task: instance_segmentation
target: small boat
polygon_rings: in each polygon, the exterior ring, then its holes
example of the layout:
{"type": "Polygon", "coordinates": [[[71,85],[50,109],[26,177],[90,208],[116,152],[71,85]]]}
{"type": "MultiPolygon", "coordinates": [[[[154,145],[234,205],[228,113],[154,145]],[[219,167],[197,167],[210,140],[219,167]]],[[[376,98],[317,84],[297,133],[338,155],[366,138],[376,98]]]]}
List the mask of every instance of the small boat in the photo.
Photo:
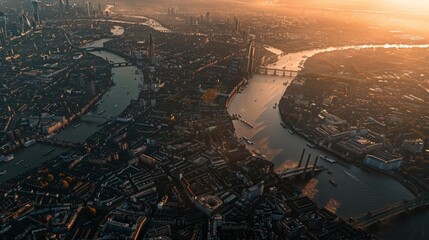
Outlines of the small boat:
{"type": "Polygon", "coordinates": [[[338,186],[336,182],[334,180],[330,179],[329,181],[333,186],[337,187],[338,186]]]}
{"type": "Polygon", "coordinates": [[[327,157],[328,156],[322,155],[318,156],[322,159],[331,163],[336,163],[336,161],[332,159],[327,157]]]}
{"type": "Polygon", "coordinates": [[[48,156],[50,154],[55,151],[55,149],[51,149],[51,150],[45,153],[44,156],[48,156]]]}
{"type": "Polygon", "coordinates": [[[73,128],[77,128],[81,126],[81,123],[74,125],[73,128]]]}
{"type": "Polygon", "coordinates": [[[274,103],[276,104],[272,107],[275,109],[277,108],[277,103],[274,103]]]}
{"type": "Polygon", "coordinates": [[[36,142],[36,140],[30,140],[24,143],[24,147],[28,147],[35,144],[36,142]]]}
{"type": "Polygon", "coordinates": [[[2,170],[1,172],[0,170],[0,176],[8,174],[7,173],[7,171],[6,170],[2,170]]]}
{"type": "Polygon", "coordinates": [[[119,105],[116,104],[112,107],[115,108],[119,105]]]}
{"type": "Polygon", "coordinates": [[[317,147],[313,144],[309,142],[307,142],[306,145],[311,148],[315,148],[317,147]]]}
{"type": "Polygon", "coordinates": [[[107,111],[103,110],[99,112],[96,114],[101,115],[107,111]]]}
{"type": "Polygon", "coordinates": [[[248,126],[252,128],[253,128],[255,127],[248,122],[242,118],[239,119],[239,120],[248,126]]]}
{"type": "Polygon", "coordinates": [[[24,160],[21,160],[17,162],[13,165],[15,166],[19,166],[18,165],[24,162],[24,160]]]}
{"type": "Polygon", "coordinates": [[[295,134],[293,130],[289,129],[288,130],[291,135],[294,135],[295,134]]]}
{"type": "Polygon", "coordinates": [[[255,144],[247,138],[243,136],[243,139],[247,144],[251,145],[255,144]]]}
{"type": "Polygon", "coordinates": [[[287,129],[287,125],[284,123],[282,122],[280,123],[283,128],[286,129],[287,129]]]}
{"type": "Polygon", "coordinates": [[[0,155],[0,162],[4,162],[5,163],[10,161],[14,159],[14,155],[12,154],[5,156],[4,155],[0,155]]]}

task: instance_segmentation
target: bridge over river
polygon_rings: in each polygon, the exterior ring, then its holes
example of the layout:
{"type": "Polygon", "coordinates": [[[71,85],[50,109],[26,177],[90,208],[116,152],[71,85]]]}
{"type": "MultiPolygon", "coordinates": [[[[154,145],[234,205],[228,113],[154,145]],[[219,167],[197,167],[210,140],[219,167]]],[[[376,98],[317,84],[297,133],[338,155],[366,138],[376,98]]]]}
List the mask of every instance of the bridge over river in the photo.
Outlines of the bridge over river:
{"type": "Polygon", "coordinates": [[[393,217],[404,213],[408,213],[414,211],[418,209],[427,208],[429,205],[429,196],[425,195],[411,200],[405,200],[402,202],[398,203],[373,211],[368,212],[366,215],[355,219],[350,219],[350,223],[355,226],[361,228],[366,228],[370,226],[393,217]]]}
{"type": "Polygon", "coordinates": [[[259,66],[261,67],[256,68],[256,73],[259,74],[271,75],[278,76],[284,76],[293,77],[297,76],[300,71],[296,70],[289,70],[282,68],[269,67],[259,66]]]}
{"type": "MultiPolygon", "coordinates": [[[[109,63],[112,68],[123,67],[129,66],[133,66],[134,64],[134,63],[126,61],[122,62],[111,62],[109,63]]],[[[88,52],[101,51],[109,51],[109,50],[103,47],[88,47],[83,49],[88,52]]]]}

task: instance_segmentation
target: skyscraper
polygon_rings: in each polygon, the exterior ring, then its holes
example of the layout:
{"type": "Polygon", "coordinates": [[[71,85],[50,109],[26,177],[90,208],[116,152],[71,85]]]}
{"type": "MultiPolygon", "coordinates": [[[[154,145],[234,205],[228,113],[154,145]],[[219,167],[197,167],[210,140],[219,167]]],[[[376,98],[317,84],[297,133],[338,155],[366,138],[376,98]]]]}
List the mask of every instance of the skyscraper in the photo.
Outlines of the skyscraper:
{"type": "Polygon", "coordinates": [[[24,12],[21,16],[20,20],[21,22],[21,32],[26,32],[29,28],[30,30],[32,26],[30,21],[24,12]]]}
{"type": "Polygon", "coordinates": [[[3,28],[0,28],[0,46],[5,46],[6,40],[3,28]]]}
{"type": "Polygon", "coordinates": [[[255,60],[255,51],[254,42],[252,41],[250,41],[247,48],[247,68],[246,68],[248,76],[252,75],[253,71],[254,64],[255,60]]]}
{"type": "Polygon", "coordinates": [[[4,13],[0,12],[0,37],[1,45],[3,45],[4,46],[6,41],[7,35],[7,19],[4,13]]]}
{"type": "Polygon", "coordinates": [[[40,2],[37,0],[32,0],[33,12],[34,21],[34,25],[36,26],[40,24],[40,2]]]}
{"type": "Polygon", "coordinates": [[[87,0],[86,5],[86,12],[87,16],[90,16],[91,14],[91,2],[90,4],[87,0]]]}
{"type": "Polygon", "coordinates": [[[69,0],[65,0],[66,10],[66,12],[69,12],[70,10],[69,0]]]}
{"type": "Polygon", "coordinates": [[[152,64],[152,60],[154,52],[154,45],[153,41],[152,34],[150,34],[149,39],[149,49],[148,53],[149,57],[148,55],[149,60],[149,64],[152,64]]]}
{"type": "Polygon", "coordinates": [[[59,5],[61,14],[65,13],[64,12],[64,1],[63,0],[59,0],[59,5]]]}
{"type": "Polygon", "coordinates": [[[210,12],[207,12],[206,15],[206,23],[209,24],[210,22],[210,12]]]}

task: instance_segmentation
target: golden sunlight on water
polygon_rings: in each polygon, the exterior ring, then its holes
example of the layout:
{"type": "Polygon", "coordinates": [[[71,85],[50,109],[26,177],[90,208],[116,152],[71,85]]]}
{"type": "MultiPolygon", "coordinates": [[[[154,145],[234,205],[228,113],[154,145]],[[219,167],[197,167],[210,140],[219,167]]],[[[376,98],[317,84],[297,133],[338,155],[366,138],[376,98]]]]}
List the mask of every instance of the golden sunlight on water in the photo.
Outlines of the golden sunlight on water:
{"type": "Polygon", "coordinates": [[[283,172],[284,171],[290,169],[295,168],[299,165],[298,164],[296,161],[290,162],[292,161],[286,161],[284,162],[280,165],[277,166],[275,171],[279,173],[283,172]]]}
{"type": "Polygon", "coordinates": [[[327,202],[327,203],[325,207],[328,210],[334,213],[338,210],[341,205],[341,203],[336,200],[332,198],[327,202]]]}
{"type": "Polygon", "coordinates": [[[303,189],[302,191],[304,195],[308,196],[311,199],[313,199],[318,192],[318,189],[316,187],[319,181],[315,178],[312,178],[303,189]]]}

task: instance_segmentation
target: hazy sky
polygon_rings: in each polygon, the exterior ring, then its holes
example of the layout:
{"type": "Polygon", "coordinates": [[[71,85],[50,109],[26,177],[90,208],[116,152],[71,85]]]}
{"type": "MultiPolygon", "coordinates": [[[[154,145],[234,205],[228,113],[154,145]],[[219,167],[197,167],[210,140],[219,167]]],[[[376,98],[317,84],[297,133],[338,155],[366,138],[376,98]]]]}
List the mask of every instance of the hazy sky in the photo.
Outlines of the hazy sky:
{"type": "Polygon", "coordinates": [[[252,2],[263,5],[268,5],[272,4],[277,5],[306,5],[310,7],[342,8],[352,7],[362,9],[380,10],[391,11],[418,11],[422,13],[427,13],[429,16],[429,0],[246,0],[232,0],[230,1],[252,2]]]}

